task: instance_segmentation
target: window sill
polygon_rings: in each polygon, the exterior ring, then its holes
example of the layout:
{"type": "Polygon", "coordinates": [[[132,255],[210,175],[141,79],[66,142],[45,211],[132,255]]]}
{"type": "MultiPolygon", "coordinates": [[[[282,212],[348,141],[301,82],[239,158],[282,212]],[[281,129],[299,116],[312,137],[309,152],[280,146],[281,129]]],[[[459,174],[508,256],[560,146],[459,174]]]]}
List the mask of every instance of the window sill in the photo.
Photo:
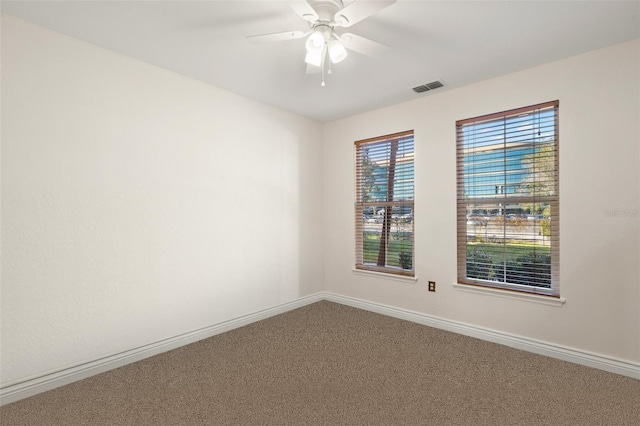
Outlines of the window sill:
{"type": "Polygon", "coordinates": [[[351,269],[355,274],[372,277],[403,282],[409,282],[413,283],[417,282],[418,278],[417,277],[413,277],[398,275],[384,273],[378,272],[359,269],[351,269]]]}
{"type": "Polygon", "coordinates": [[[474,286],[456,283],[452,286],[457,290],[477,294],[496,296],[499,297],[537,303],[549,306],[561,307],[565,304],[566,299],[538,295],[534,294],[496,289],[486,287],[474,286]]]}

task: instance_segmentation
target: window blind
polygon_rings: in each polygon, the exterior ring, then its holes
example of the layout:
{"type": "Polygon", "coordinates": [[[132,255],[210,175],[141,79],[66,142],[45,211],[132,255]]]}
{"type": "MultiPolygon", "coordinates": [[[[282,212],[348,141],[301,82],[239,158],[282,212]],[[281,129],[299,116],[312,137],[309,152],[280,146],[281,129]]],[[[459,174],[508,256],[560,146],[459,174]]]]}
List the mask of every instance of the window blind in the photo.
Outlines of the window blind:
{"type": "Polygon", "coordinates": [[[457,218],[458,282],[554,296],[559,297],[559,255],[558,100],[490,115],[457,121],[457,218]]]}
{"type": "Polygon", "coordinates": [[[413,131],[404,132],[355,142],[355,192],[356,268],[401,275],[414,276],[414,156],[414,144],[413,131]]]}

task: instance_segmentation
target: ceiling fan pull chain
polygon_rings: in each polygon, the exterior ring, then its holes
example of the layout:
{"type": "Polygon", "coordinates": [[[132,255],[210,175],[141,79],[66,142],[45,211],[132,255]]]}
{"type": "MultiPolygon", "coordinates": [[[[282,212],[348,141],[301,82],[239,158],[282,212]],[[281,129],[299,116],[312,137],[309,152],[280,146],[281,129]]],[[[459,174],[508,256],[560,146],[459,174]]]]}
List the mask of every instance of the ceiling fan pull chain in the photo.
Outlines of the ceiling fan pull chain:
{"type": "Polygon", "coordinates": [[[326,55],[327,49],[327,44],[325,41],[325,44],[323,48],[322,55],[321,67],[322,71],[322,79],[321,86],[324,87],[325,87],[326,83],[325,82],[325,65],[326,59],[327,53],[326,55]]]}

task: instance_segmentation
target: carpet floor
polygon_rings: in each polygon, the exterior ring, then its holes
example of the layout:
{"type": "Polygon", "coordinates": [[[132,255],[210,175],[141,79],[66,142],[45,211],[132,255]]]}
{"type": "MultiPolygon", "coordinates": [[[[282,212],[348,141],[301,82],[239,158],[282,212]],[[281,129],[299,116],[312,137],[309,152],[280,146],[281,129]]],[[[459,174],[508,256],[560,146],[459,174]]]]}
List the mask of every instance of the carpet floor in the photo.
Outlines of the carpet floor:
{"type": "Polygon", "coordinates": [[[432,425],[640,425],[640,380],[630,378],[546,357],[334,303],[322,301],[47,392],[1,407],[0,424],[8,425],[432,425]]]}

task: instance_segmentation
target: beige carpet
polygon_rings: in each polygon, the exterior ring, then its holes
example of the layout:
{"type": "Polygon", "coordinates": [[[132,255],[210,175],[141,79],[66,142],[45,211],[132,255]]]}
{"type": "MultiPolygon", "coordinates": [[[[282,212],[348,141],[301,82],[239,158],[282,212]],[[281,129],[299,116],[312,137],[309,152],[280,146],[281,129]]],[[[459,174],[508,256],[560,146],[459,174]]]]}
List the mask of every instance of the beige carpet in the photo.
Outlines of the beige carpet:
{"type": "Polygon", "coordinates": [[[329,302],[320,302],[197,343],[5,406],[0,409],[0,424],[6,425],[402,425],[640,425],[640,381],[625,377],[544,357],[459,335],[329,302]]]}

